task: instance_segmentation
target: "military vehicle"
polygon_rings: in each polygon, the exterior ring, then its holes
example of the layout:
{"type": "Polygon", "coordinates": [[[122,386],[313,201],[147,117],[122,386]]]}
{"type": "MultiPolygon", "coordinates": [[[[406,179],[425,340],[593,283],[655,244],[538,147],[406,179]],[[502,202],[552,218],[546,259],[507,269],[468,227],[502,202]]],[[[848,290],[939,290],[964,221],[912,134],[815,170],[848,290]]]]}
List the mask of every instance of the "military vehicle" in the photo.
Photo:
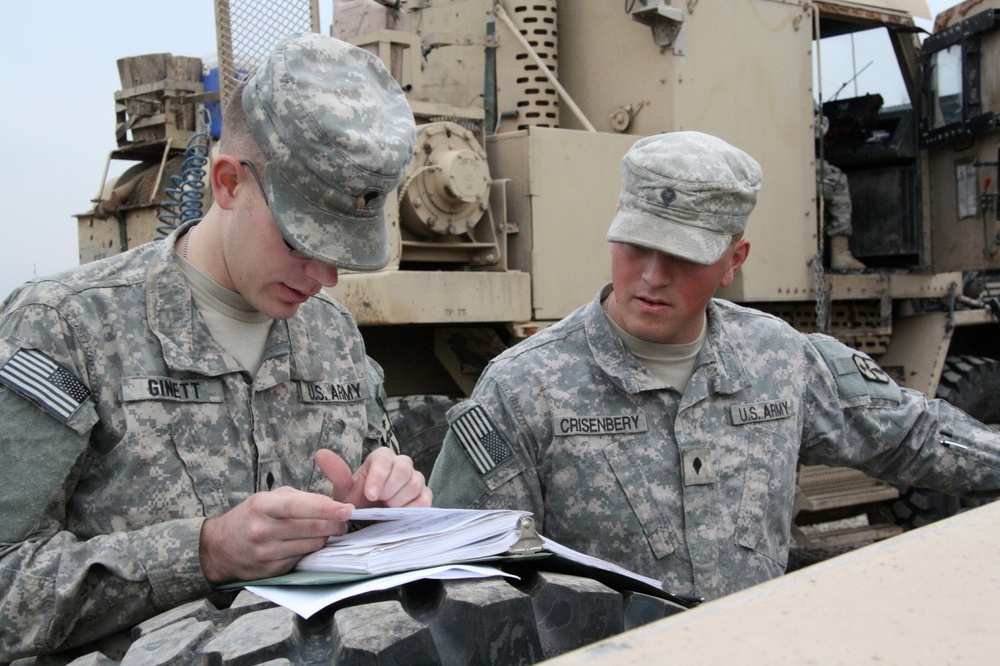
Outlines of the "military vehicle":
{"type": "MultiPolygon", "coordinates": [[[[736,283],[719,295],[779,315],[803,331],[824,331],[871,355],[900,383],[947,399],[987,422],[1000,424],[1000,350],[998,346],[1000,235],[996,209],[998,84],[989,63],[996,42],[996,3],[967,2],[940,15],[937,30],[921,44],[912,15],[926,9],[923,2],[811,2],[671,3],[661,0],[633,0],[620,5],[572,0],[519,2],[491,0],[417,1],[337,0],[331,32],[379,53],[406,90],[419,125],[417,153],[389,213],[394,245],[390,266],[377,273],[344,274],[332,293],[355,313],[371,353],[387,370],[386,384],[401,432],[422,469],[429,470],[441,438],[445,408],[470,391],[485,364],[497,353],[589,301],[611,275],[604,236],[618,196],[620,157],[638,137],[666,130],[695,129],[716,134],[753,154],[762,164],[766,182],[747,234],[754,248],[736,283]],[[878,92],[841,98],[843,88],[824,90],[837,40],[880,33],[883,44],[907,102],[889,105],[878,92]],[[852,253],[866,264],[865,270],[831,271],[828,267],[822,197],[817,195],[817,153],[848,175],[853,206],[852,253]],[[817,148],[815,104],[821,104],[831,128],[817,148]]],[[[191,215],[211,196],[198,180],[214,130],[197,132],[202,107],[213,110],[213,127],[234,79],[254,66],[281,31],[319,29],[315,2],[293,2],[263,7],[218,1],[219,63],[206,78],[200,60],[161,54],[121,60],[123,90],[116,94],[118,145],[110,158],[140,161],[102,194],[94,212],[80,217],[81,262],[147,241],[191,215]]],[[[844,543],[886,536],[957,509],[957,500],[916,489],[895,489],[848,470],[808,468],[801,473],[801,524],[891,507],[891,519],[810,536],[797,528],[799,543],[844,543]]],[[[859,73],[848,69],[832,77],[847,84],[859,73]]]]}
{"type": "MultiPolygon", "coordinates": [[[[746,234],[754,249],[734,284],[719,296],[776,314],[803,331],[823,331],[871,355],[898,383],[947,399],[987,423],[1000,424],[1000,224],[997,217],[1000,81],[990,63],[1000,58],[1000,0],[968,1],[938,15],[933,33],[922,40],[913,18],[927,13],[923,1],[876,0],[872,2],[744,0],[740,2],[627,0],[623,3],[576,0],[335,0],[331,33],[377,52],[406,91],[419,129],[411,170],[388,207],[393,249],[390,265],[376,273],[344,273],[331,293],[355,314],[372,356],[383,365],[400,438],[421,467],[429,471],[442,437],[445,409],[470,391],[484,366],[499,352],[587,303],[610,277],[605,235],[618,197],[621,155],[641,136],[688,128],[718,135],[759,159],[765,184],[746,234]],[[824,231],[825,205],[816,181],[821,157],[845,171],[850,184],[854,231],[849,248],[865,269],[832,270],[824,231]],[[873,35],[886,45],[878,65],[895,69],[904,100],[873,92],[843,96],[860,75],[858,67],[838,70],[835,91],[822,86],[836,67],[837,42],[873,35]],[[831,127],[817,143],[817,104],[831,127]]],[[[120,60],[123,89],[116,94],[117,145],[108,158],[137,164],[104,187],[92,211],[79,216],[81,262],[96,259],[163,235],[209,203],[203,176],[218,116],[236,77],[251,69],[281,33],[319,29],[316,1],[272,3],[217,0],[218,64],[162,53],[120,60]]],[[[915,488],[895,488],[849,469],[802,468],[794,534],[797,545],[813,547],[869,542],[957,511],[959,500],[915,488]]]]}

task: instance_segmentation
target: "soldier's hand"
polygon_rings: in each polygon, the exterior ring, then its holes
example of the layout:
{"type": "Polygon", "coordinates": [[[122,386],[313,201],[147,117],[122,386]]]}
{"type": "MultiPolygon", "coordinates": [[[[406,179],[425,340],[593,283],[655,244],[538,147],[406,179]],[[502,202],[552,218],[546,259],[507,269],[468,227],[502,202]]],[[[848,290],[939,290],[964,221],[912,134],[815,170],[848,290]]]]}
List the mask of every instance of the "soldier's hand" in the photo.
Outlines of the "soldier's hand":
{"type": "Polygon", "coordinates": [[[226,513],[206,520],[202,528],[200,540],[200,560],[205,577],[212,585],[235,580],[251,580],[279,575],[288,572],[303,556],[324,546],[328,536],[343,534],[354,507],[320,494],[304,492],[288,487],[282,487],[272,491],[256,493],[226,513]]]}
{"type": "Polygon", "coordinates": [[[413,461],[407,456],[393,453],[388,447],[381,447],[371,453],[353,475],[346,463],[332,451],[324,449],[318,450],[314,457],[316,464],[334,484],[334,499],[360,507],[380,506],[395,507],[430,507],[432,494],[426,486],[424,476],[413,467],[413,461]]]}

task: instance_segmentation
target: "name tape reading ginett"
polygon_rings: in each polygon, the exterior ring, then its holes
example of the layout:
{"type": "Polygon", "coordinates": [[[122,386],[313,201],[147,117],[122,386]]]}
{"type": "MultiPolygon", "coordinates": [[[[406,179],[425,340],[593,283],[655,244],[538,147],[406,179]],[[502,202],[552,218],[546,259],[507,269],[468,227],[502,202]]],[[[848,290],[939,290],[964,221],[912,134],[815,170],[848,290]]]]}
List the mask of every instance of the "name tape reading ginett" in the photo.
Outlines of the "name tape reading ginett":
{"type": "Polygon", "coordinates": [[[131,377],[122,379],[122,399],[126,402],[149,400],[185,402],[222,402],[224,398],[224,388],[221,380],[180,380],[164,377],[131,377]]]}

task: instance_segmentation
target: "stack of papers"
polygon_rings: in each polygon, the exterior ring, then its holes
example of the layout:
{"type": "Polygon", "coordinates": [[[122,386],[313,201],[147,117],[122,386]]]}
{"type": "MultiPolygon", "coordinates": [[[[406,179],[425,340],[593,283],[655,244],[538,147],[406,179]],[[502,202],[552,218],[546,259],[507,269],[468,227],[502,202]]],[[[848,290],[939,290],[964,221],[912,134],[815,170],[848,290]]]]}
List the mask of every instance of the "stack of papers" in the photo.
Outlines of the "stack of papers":
{"type": "Polygon", "coordinates": [[[273,578],[227,585],[223,588],[243,587],[307,617],[323,607],[349,597],[392,587],[423,578],[466,578],[499,576],[518,577],[496,567],[521,563],[601,579],[609,574],[613,584],[659,595],[684,605],[689,603],[665,592],[660,581],[634,573],[612,563],[573,550],[536,533],[530,512],[511,510],[474,510],[430,508],[356,509],[350,518],[366,526],[342,536],[330,537],[323,548],[304,557],[292,572],[273,578]]]}
{"type": "Polygon", "coordinates": [[[248,585],[245,589],[274,603],[285,607],[306,619],[323,609],[342,600],[371,592],[384,590],[418,580],[429,579],[442,580],[480,578],[501,576],[517,579],[518,577],[491,567],[458,564],[439,566],[370,578],[351,583],[314,585],[248,585]]]}
{"type": "Polygon", "coordinates": [[[420,508],[416,509],[357,509],[352,514],[352,521],[376,521],[355,532],[329,538],[325,547],[303,558],[296,567],[297,571],[375,574],[402,571],[505,554],[521,537],[521,520],[531,517],[529,512],[509,510],[484,511],[420,508]]]}

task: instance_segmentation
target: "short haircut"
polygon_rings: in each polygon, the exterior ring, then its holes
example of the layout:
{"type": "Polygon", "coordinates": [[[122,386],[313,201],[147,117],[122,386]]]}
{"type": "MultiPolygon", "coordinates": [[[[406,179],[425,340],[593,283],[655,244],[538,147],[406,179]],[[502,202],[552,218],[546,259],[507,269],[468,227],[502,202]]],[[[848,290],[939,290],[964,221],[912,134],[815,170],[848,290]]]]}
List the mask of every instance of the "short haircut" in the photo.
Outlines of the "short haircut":
{"type": "Polygon", "coordinates": [[[241,79],[237,85],[223,112],[221,136],[219,146],[221,152],[248,160],[258,167],[263,167],[265,159],[261,150],[253,136],[245,116],[242,100],[242,96],[245,85],[241,79]]]}

